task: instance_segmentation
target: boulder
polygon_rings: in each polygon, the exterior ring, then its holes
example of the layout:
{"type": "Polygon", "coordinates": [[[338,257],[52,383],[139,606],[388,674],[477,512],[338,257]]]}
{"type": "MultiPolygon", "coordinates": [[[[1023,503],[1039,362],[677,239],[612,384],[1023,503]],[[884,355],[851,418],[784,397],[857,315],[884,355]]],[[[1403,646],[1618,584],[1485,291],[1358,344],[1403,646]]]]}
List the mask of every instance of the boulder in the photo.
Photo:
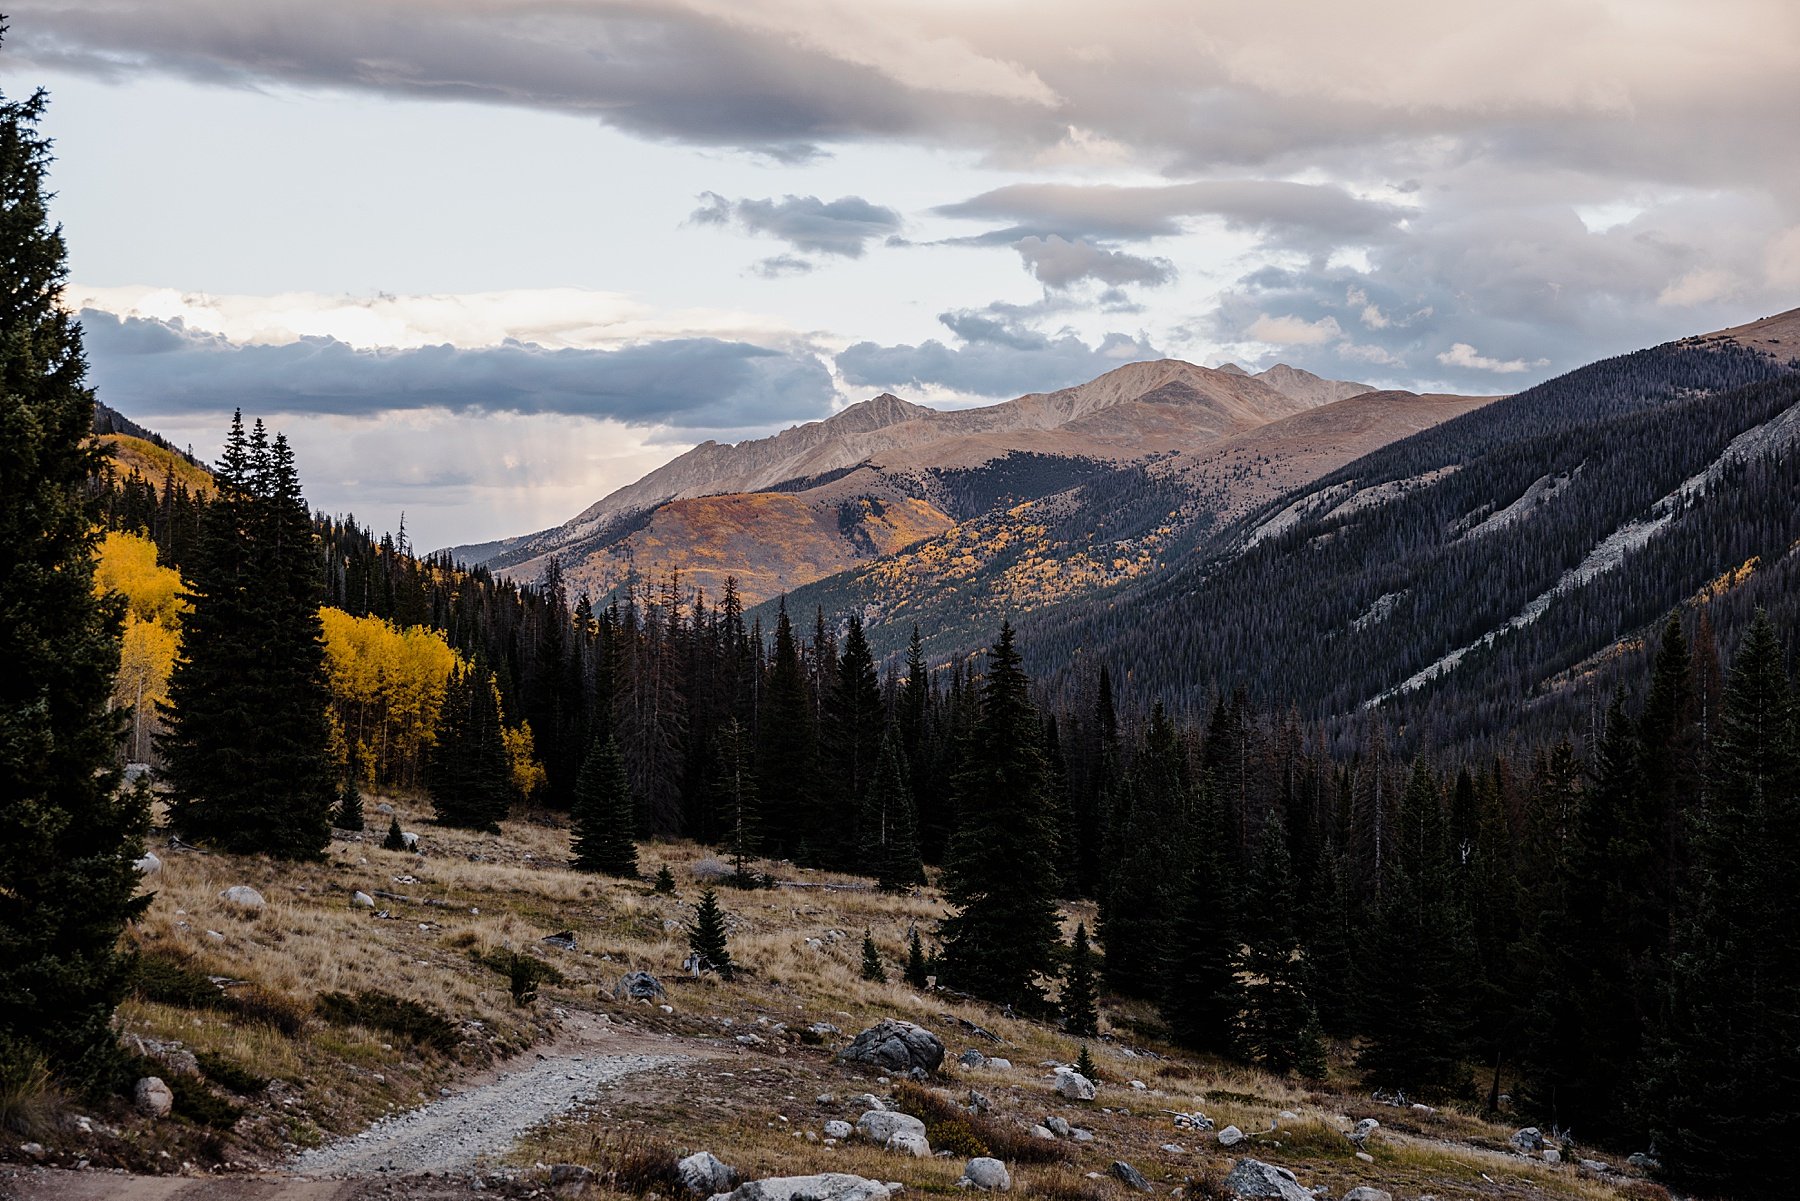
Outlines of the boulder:
{"type": "Polygon", "coordinates": [[[840,1140],[844,1140],[850,1138],[854,1132],[854,1127],[848,1122],[841,1120],[832,1120],[825,1123],[824,1128],[824,1137],[840,1140]]]}
{"type": "Polygon", "coordinates": [[[375,814],[392,816],[395,812],[394,808],[390,803],[384,802],[380,802],[375,807],[375,814]]]}
{"type": "Polygon", "coordinates": [[[262,910],[265,906],[265,901],[262,895],[254,888],[244,885],[234,885],[221,891],[218,896],[228,904],[248,910],[262,910]]]}
{"type": "Polygon", "coordinates": [[[1605,1162],[1592,1159],[1582,1158],[1577,1161],[1581,1168],[1591,1173],[1599,1175],[1606,1175],[1615,1173],[1613,1167],[1605,1162]]]}
{"type": "Polygon", "coordinates": [[[1079,1127],[1073,1127],[1071,1133],[1072,1139],[1077,1142],[1091,1142],[1096,1138],[1092,1131],[1079,1127]]]}
{"type": "Polygon", "coordinates": [[[1004,1071],[1012,1068],[1011,1060],[1001,1057],[989,1057],[986,1062],[986,1066],[991,1069],[1004,1071]]]}
{"type": "Polygon", "coordinates": [[[1036,1124],[1031,1127],[1030,1132],[1033,1137],[1049,1141],[1055,1141],[1056,1135],[1047,1126],[1040,1124],[1036,1124]]]}
{"type": "Polygon", "coordinates": [[[1553,1165],[1559,1165],[1562,1161],[1562,1156],[1560,1150],[1553,1148],[1546,1148],[1541,1154],[1543,1160],[1548,1164],[1553,1165]]]}
{"type": "Polygon", "coordinates": [[[1238,1128],[1234,1125],[1229,1125],[1217,1133],[1217,1140],[1220,1146],[1230,1148],[1246,1140],[1247,1136],[1238,1128]]]}
{"type": "Polygon", "coordinates": [[[837,1055],[838,1060],[904,1073],[916,1068],[927,1074],[935,1072],[943,1062],[945,1051],[942,1041],[928,1030],[909,1022],[892,1019],[885,1019],[861,1033],[837,1055]]]}
{"type": "Polygon", "coordinates": [[[1108,1173],[1128,1187],[1143,1192],[1153,1192],[1152,1187],[1146,1178],[1130,1164],[1122,1160],[1113,1162],[1108,1173]]]}
{"type": "Polygon", "coordinates": [[[153,852],[147,851],[142,857],[134,861],[134,868],[141,875],[153,875],[159,873],[162,868],[162,862],[153,852]]]}
{"type": "Polygon", "coordinates": [[[986,1058],[980,1051],[973,1049],[967,1049],[959,1056],[958,1061],[963,1067],[977,1068],[981,1067],[987,1062],[986,1058]]]}
{"type": "Polygon", "coordinates": [[[1046,1117],[1043,1124],[1057,1136],[1063,1138],[1069,1137],[1071,1133],[1070,1122],[1058,1115],[1051,1115],[1046,1117]]]}
{"type": "Polygon", "coordinates": [[[1347,1137],[1360,1148],[1364,1144],[1371,1133],[1379,1128],[1380,1124],[1375,1118],[1365,1118],[1358,1121],[1347,1137]]]}
{"type": "Polygon", "coordinates": [[[911,1115],[887,1110],[869,1110],[862,1115],[856,1124],[857,1129],[866,1139],[885,1147],[894,1134],[904,1132],[918,1135],[922,1140],[925,1135],[925,1125],[921,1120],[911,1115]]]}
{"type": "Polygon", "coordinates": [[[887,1139],[884,1145],[887,1150],[917,1158],[932,1158],[932,1151],[924,1134],[901,1130],[894,1133],[887,1139]]]}
{"type": "Polygon", "coordinates": [[[716,1193],[728,1192],[738,1185],[741,1177],[736,1169],[724,1163],[709,1152],[701,1151],[678,1160],[677,1171],[688,1191],[699,1196],[710,1196],[716,1193]]]}
{"type": "Polygon", "coordinates": [[[1011,1186],[1010,1175],[1003,1161],[989,1157],[977,1157],[968,1161],[962,1180],[970,1187],[983,1191],[1009,1191],[1011,1186]]]}
{"type": "Polygon", "coordinates": [[[1364,1185],[1353,1188],[1344,1194],[1342,1201],[1394,1201],[1392,1194],[1382,1189],[1364,1185]]]}
{"type": "Polygon", "coordinates": [[[1272,1198],[1278,1201],[1315,1201],[1314,1196],[1309,1190],[1300,1186],[1293,1174],[1285,1169],[1250,1158],[1245,1158],[1237,1161],[1223,1182],[1227,1193],[1238,1198],[1272,1198]]]}
{"type": "Polygon", "coordinates": [[[883,1101],[871,1093],[865,1093],[852,1096],[848,1098],[849,1103],[860,1106],[864,1110],[885,1110],[887,1107],[883,1101]]]}
{"type": "Polygon", "coordinates": [[[172,1109],[174,1097],[171,1089],[161,1078],[152,1076],[138,1079],[134,1088],[134,1103],[139,1112],[150,1117],[159,1118],[168,1116],[172,1109]]]}
{"type": "Polygon", "coordinates": [[[631,1000],[644,1000],[661,999],[665,994],[664,987],[654,975],[643,971],[634,971],[625,974],[614,987],[613,994],[616,999],[631,1000]]]}
{"type": "Polygon", "coordinates": [[[989,1100],[985,1094],[973,1089],[968,1092],[968,1109],[977,1114],[987,1114],[991,1108],[989,1100]]]}
{"type": "Polygon", "coordinates": [[[1545,1143],[1538,1127],[1526,1127],[1515,1132],[1511,1137],[1510,1141],[1515,1148],[1528,1154],[1539,1152],[1545,1149],[1545,1143]]]}
{"type": "Polygon", "coordinates": [[[565,930],[542,938],[540,941],[546,945],[559,949],[573,951],[578,948],[577,940],[573,932],[565,930]]]}
{"type": "Polygon", "coordinates": [[[1063,1067],[1056,1070],[1055,1077],[1055,1087],[1058,1093],[1071,1100],[1080,1101],[1093,1101],[1097,1094],[1097,1088],[1088,1078],[1070,1068],[1063,1067]]]}
{"type": "Polygon", "coordinates": [[[893,1191],[886,1184],[846,1173],[825,1173],[809,1176],[777,1177],[745,1183],[728,1193],[714,1194],[710,1201],[887,1201],[893,1191]]]}
{"type": "Polygon", "coordinates": [[[353,907],[374,909],[375,905],[374,899],[370,894],[356,889],[352,894],[351,902],[353,907]]]}
{"type": "Polygon", "coordinates": [[[418,835],[413,832],[403,832],[401,836],[404,848],[410,851],[416,851],[418,846],[418,835]]]}

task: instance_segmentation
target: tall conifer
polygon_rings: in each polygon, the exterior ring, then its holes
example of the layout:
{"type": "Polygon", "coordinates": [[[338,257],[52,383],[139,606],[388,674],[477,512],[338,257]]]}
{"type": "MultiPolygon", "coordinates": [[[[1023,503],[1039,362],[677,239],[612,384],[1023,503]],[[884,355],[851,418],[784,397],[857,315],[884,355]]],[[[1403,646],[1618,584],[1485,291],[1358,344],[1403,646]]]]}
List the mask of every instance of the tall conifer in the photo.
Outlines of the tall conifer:
{"type": "Polygon", "coordinates": [[[634,807],[621,751],[611,732],[594,739],[575,783],[572,814],[575,836],[573,847],[575,868],[635,880],[639,874],[636,846],[633,837],[634,807]]]}

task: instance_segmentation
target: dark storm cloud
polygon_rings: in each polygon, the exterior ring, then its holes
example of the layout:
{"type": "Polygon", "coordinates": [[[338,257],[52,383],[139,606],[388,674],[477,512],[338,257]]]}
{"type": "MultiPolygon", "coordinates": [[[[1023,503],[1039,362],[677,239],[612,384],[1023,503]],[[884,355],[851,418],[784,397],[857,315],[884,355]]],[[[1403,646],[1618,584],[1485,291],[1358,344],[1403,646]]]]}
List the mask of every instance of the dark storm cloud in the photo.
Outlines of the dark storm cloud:
{"type": "Polygon", "coordinates": [[[671,339],[613,350],[549,349],[514,341],[491,347],[432,346],[415,349],[361,349],[329,337],[309,337],[285,345],[242,345],[170,322],[117,316],[88,308],[81,313],[92,381],[109,405],[135,414],[154,415],[244,408],[266,413],[365,415],[398,410],[444,409],[456,412],[556,413],[697,430],[730,430],[828,415],[835,394],[827,367],[815,356],[708,338],[671,339]]]}
{"type": "Polygon", "coordinates": [[[892,237],[903,226],[900,213],[853,195],[827,202],[813,196],[785,196],[780,199],[728,199],[712,191],[700,195],[701,204],[689,217],[692,222],[738,228],[750,233],[775,237],[800,252],[860,258],[871,241],[892,237]]]}
{"type": "Polygon", "coordinates": [[[934,339],[915,345],[882,345],[863,341],[838,354],[835,362],[846,384],[895,390],[933,386],[984,397],[1009,397],[1033,391],[1050,391],[1085,382],[1128,362],[1166,357],[1143,337],[1110,332],[1094,347],[1069,332],[1047,335],[983,312],[963,311],[941,314],[939,320],[956,335],[960,345],[951,346],[934,339]]]}
{"type": "Polygon", "coordinates": [[[1173,266],[1166,260],[1142,257],[1093,245],[1081,240],[1067,240],[1055,234],[1045,238],[1029,236],[1013,244],[1027,267],[1038,280],[1051,288],[1064,289],[1083,281],[1092,280],[1111,285],[1136,284],[1157,285],[1169,282],[1174,276],[1173,266]]]}

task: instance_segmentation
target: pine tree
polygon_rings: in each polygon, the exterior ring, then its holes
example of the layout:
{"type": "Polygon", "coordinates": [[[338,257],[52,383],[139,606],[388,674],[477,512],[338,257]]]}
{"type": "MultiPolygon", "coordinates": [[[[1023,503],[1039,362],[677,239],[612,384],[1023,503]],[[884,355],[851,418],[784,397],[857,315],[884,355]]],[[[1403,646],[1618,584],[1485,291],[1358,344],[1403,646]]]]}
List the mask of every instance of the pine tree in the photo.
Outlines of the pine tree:
{"type": "Polygon", "coordinates": [[[85,387],[80,328],[60,303],[66,270],[64,242],[46,212],[49,141],[37,131],[48,101],[41,90],[24,101],[0,100],[0,325],[0,664],[0,910],[0,1064],[15,1068],[42,1057],[77,1085],[95,1084],[109,1071],[113,1056],[112,1012],[127,987],[128,963],[120,951],[120,934],[146,905],[134,866],[149,817],[143,790],[120,790],[112,758],[122,722],[107,707],[120,657],[121,603],[94,594],[95,521],[85,488],[101,459],[88,440],[94,412],[93,393],[85,387]]]}
{"type": "Polygon", "coordinates": [[[1650,1058],[1645,1087],[1649,1127],[1666,1168],[1674,1177],[1711,1195],[1775,1195],[1791,1187],[1791,1147],[1800,1144],[1800,954],[1800,904],[1790,876],[1800,857],[1800,761],[1793,690],[1783,668],[1782,649],[1766,613],[1759,610],[1732,663],[1710,757],[1707,807],[1696,813],[1691,834],[1693,860],[1677,919],[1663,1025],[1650,1058]]]}
{"type": "Polygon", "coordinates": [[[364,803],[353,756],[350,767],[345,772],[333,821],[334,826],[339,829],[359,832],[365,829],[364,803]]]}
{"type": "Polygon", "coordinates": [[[865,934],[862,944],[861,978],[866,981],[884,984],[888,983],[888,978],[878,949],[869,930],[865,928],[865,934]]]}
{"type": "Polygon", "coordinates": [[[1108,986],[1119,992],[1142,997],[1155,997],[1164,983],[1163,963],[1175,938],[1173,927],[1180,902],[1181,864],[1193,802],[1177,732],[1160,703],[1153,708],[1145,740],[1126,782],[1116,790],[1112,838],[1109,845],[1098,934],[1106,950],[1105,973],[1108,986]]]}
{"type": "Polygon", "coordinates": [[[1092,1058],[1088,1045],[1084,1042],[1080,1046],[1078,1055],[1073,1067],[1076,1072],[1091,1082],[1099,1083],[1100,1079],[1098,1068],[1092,1058]]]}
{"type": "Polygon", "coordinates": [[[654,879],[653,892],[672,895],[676,890],[676,884],[672,873],[667,863],[663,863],[659,868],[654,879]]]}
{"type": "Polygon", "coordinates": [[[765,822],[764,832],[769,852],[777,856],[795,855],[805,837],[815,801],[818,769],[817,743],[810,686],[783,600],[778,606],[773,655],[759,732],[758,769],[765,822]]]}
{"type": "Polygon", "coordinates": [[[917,989],[927,989],[929,972],[918,929],[914,927],[910,932],[907,958],[903,974],[904,982],[917,989]]]}
{"type": "Polygon", "coordinates": [[[953,985],[989,1001],[1037,1011],[1044,1004],[1039,979],[1053,973],[1057,939],[1055,839],[1045,798],[1045,765],[1038,743],[1041,730],[1009,622],[988,655],[979,713],[968,738],[955,784],[961,826],[954,838],[944,876],[944,893],[954,912],[941,925],[944,974],[953,985]]]}
{"type": "Polygon", "coordinates": [[[1241,1046],[1252,1059],[1270,1072],[1279,1073],[1321,1065],[1324,1060],[1319,1019],[1306,990],[1308,975],[1293,919],[1300,902],[1290,863],[1285,833],[1279,823],[1271,821],[1266,826],[1246,894],[1241,927],[1244,944],[1240,957],[1240,975],[1244,980],[1244,1012],[1241,1046]]]}
{"type": "Polygon", "coordinates": [[[1064,1030],[1073,1035],[1091,1037],[1098,1036],[1098,1010],[1095,986],[1093,958],[1084,922],[1078,924],[1073,940],[1060,1001],[1064,1030]]]}
{"type": "Polygon", "coordinates": [[[595,738],[575,783],[572,813],[574,828],[574,865],[577,869],[635,880],[639,874],[636,845],[632,837],[634,807],[620,749],[615,738],[609,732],[602,738],[595,738]]]}
{"type": "Polygon", "coordinates": [[[724,831],[734,868],[734,878],[741,888],[751,886],[753,874],[748,865],[760,847],[762,835],[761,808],[748,740],[737,718],[731,717],[719,730],[715,752],[717,761],[715,790],[724,831]]]}
{"type": "Polygon", "coordinates": [[[902,764],[896,739],[891,731],[883,741],[880,755],[863,800],[860,828],[863,844],[859,857],[865,870],[873,872],[882,891],[897,892],[925,881],[918,848],[915,809],[902,764]]]}
{"type": "Polygon", "coordinates": [[[815,817],[818,830],[843,830],[836,846],[818,847],[831,865],[843,868],[857,867],[858,852],[869,844],[869,833],[861,828],[861,811],[882,759],[884,743],[884,716],[880,687],[873,658],[859,616],[852,612],[823,714],[821,741],[827,760],[826,778],[815,817]]]}
{"type": "Polygon", "coordinates": [[[1243,1001],[1236,960],[1239,943],[1234,880],[1220,831],[1223,823],[1209,787],[1196,813],[1189,842],[1186,871],[1176,905],[1166,956],[1166,975],[1160,1007],[1174,1042],[1193,1049],[1221,1055],[1237,1054],[1237,1033],[1243,1001]]]}
{"type": "Polygon", "coordinates": [[[714,972],[727,981],[733,979],[734,965],[729,951],[725,915],[719,905],[715,891],[707,887],[703,892],[696,910],[694,923],[688,929],[689,950],[697,957],[701,970],[714,972]]]}
{"type": "Polygon", "coordinates": [[[398,818],[395,816],[390,819],[390,825],[382,843],[383,849],[391,851],[406,851],[407,845],[398,818]]]}
{"type": "Polygon", "coordinates": [[[514,790],[504,739],[495,681],[491,673],[475,665],[459,665],[447,681],[436,742],[427,761],[427,788],[440,825],[495,832],[511,806],[514,790]]]}

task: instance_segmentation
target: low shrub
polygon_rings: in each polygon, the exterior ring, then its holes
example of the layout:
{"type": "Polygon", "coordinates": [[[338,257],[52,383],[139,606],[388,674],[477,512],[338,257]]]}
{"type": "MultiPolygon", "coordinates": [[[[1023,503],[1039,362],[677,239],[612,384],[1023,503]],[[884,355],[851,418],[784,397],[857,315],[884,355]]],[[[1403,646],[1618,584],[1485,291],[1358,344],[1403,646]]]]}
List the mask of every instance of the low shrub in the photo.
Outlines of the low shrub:
{"type": "Polygon", "coordinates": [[[173,1113],[197,1125],[219,1130],[229,1130],[242,1115],[243,1109],[211,1091],[200,1081],[192,1077],[162,1076],[173,1094],[173,1113]]]}
{"type": "Polygon", "coordinates": [[[553,965],[524,952],[496,948],[485,955],[471,952],[471,959],[476,963],[507,977],[514,1005],[527,1006],[536,1000],[539,987],[544,984],[559,986],[566,984],[566,977],[553,965]]]}
{"type": "Polygon", "coordinates": [[[1059,1143],[1034,1136],[1010,1123],[993,1119],[970,1111],[950,1096],[909,1081],[903,1081],[895,1088],[898,1109],[925,1122],[927,1139],[934,1149],[952,1150],[960,1154],[993,1156],[1009,1163],[1042,1164],[1062,1162],[1064,1155],[1059,1143]]]}
{"type": "Polygon", "coordinates": [[[614,1191],[639,1196],[653,1193],[663,1196],[685,1196],[688,1192],[677,1168],[679,1156],[673,1149],[638,1134],[596,1131],[591,1136],[579,1161],[596,1172],[600,1184],[614,1191]]]}
{"type": "Polygon", "coordinates": [[[262,1092],[270,1083],[269,1078],[259,1075],[226,1056],[216,1052],[203,1050],[196,1052],[196,1059],[201,1070],[207,1079],[235,1093],[242,1095],[251,1095],[262,1092]]]}
{"type": "Polygon", "coordinates": [[[447,1052],[454,1051],[459,1040],[455,1026],[440,1013],[427,1005],[377,990],[366,990],[354,994],[335,992],[319,995],[315,1006],[319,1016],[334,1024],[345,1026],[359,1025],[404,1037],[418,1044],[447,1052]]]}
{"type": "Polygon", "coordinates": [[[244,1021],[266,1025],[291,1038],[304,1033],[308,1020],[306,1010],[286,996],[251,983],[221,987],[210,974],[185,955],[168,949],[155,948],[139,952],[134,962],[131,977],[133,993],[145,1001],[189,1009],[203,1009],[227,1012],[244,1021]]]}
{"type": "Polygon", "coordinates": [[[42,1056],[20,1045],[0,1038],[0,1129],[30,1139],[49,1133],[56,1126],[56,1116],[64,1101],[42,1056]]]}

